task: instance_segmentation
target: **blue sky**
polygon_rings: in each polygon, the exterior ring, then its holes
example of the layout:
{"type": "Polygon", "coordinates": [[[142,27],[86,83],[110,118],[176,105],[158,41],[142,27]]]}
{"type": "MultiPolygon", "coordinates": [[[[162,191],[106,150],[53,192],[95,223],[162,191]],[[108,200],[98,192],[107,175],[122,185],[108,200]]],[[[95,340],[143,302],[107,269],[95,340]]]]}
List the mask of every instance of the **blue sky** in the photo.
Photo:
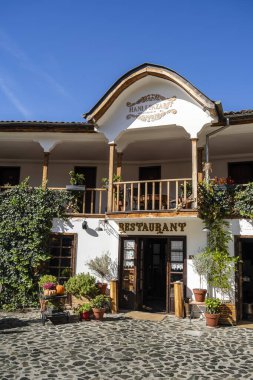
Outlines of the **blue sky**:
{"type": "Polygon", "coordinates": [[[210,1],[196,0],[161,0],[157,1],[131,0],[45,0],[41,1],[27,0],[10,0],[1,2],[0,13],[0,120],[29,120],[82,121],[82,113],[88,111],[112,84],[127,71],[145,62],[155,63],[169,67],[185,77],[209,97],[214,100],[222,100],[224,110],[236,110],[253,108],[253,0],[214,0],[210,1]]]}

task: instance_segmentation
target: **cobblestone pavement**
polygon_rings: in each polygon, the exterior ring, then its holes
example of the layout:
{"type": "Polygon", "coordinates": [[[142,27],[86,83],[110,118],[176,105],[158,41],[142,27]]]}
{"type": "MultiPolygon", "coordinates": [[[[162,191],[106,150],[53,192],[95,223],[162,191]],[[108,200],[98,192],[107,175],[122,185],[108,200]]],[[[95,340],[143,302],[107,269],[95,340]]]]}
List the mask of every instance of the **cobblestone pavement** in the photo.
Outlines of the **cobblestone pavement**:
{"type": "Polygon", "coordinates": [[[127,379],[189,379],[194,380],[201,379],[253,379],[253,330],[230,327],[214,329],[207,329],[202,321],[195,320],[191,323],[187,320],[177,320],[169,315],[162,322],[140,321],[125,318],[124,315],[107,315],[104,322],[89,321],[80,322],[72,320],[67,324],[54,324],[49,320],[44,327],[40,321],[40,314],[35,312],[23,314],[0,313],[0,380],[6,380],[17,379],[21,380],[32,379],[114,380],[127,379]]]}

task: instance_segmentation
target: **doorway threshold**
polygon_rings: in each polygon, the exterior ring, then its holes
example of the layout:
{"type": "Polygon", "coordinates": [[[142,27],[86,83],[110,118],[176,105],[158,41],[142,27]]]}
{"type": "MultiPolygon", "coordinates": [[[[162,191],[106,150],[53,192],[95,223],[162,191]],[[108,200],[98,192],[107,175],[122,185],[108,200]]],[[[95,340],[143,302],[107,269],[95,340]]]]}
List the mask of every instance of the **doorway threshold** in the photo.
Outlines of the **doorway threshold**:
{"type": "Polygon", "coordinates": [[[137,320],[143,320],[159,322],[163,320],[166,316],[166,314],[157,313],[153,313],[138,311],[131,311],[124,314],[124,317],[129,318],[131,318],[137,320]]]}

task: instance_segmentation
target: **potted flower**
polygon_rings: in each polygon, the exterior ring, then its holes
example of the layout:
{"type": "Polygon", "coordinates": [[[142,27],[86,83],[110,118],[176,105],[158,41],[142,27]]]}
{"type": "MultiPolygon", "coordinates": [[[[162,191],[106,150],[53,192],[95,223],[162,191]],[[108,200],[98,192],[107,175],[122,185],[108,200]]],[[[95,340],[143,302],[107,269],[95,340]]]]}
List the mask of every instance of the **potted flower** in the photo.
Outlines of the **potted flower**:
{"type": "Polygon", "coordinates": [[[38,282],[38,284],[41,290],[43,290],[43,292],[45,296],[56,295],[56,291],[57,279],[55,276],[46,274],[46,275],[41,276],[38,282]]]}
{"type": "Polygon", "coordinates": [[[217,327],[218,325],[220,314],[220,309],[221,303],[220,299],[216,298],[208,298],[205,300],[206,310],[205,315],[206,321],[206,325],[209,327],[217,327]]]}
{"type": "Polygon", "coordinates": [[[204,302],[207,291],[208,290],[203,288],[203,281],[204,277],[207,280],[210,267],[211,263],[210,262],[210,255],[208,255],[206,251],[205,252],[195,255],[194,256],[192,260],[193,269],[199,276],[200,283],[200,287],[198,288],[193,289],[194,296],[196,301],[199,302],[204,302]]]}
{"type": "Polygon", "coordinates": [[[90,303],[84,303],[84,304],[79,306],[77,309],[78,312],[80,316],[80,320],[90,320],[90,315],[92,311],[92,309],[90,303]]]}
{"type": "Polygon", "coordinates": [[[50,282],[43,284],[44,296],[55,296],[57,293],[56,288],[56,284],[51,282],[50,282]]]}
{"type": "Polygon", "coordinates": [[[93,310],[94,318],[97,320],[102,320],[104,315],[105,311],[110,308],[110,298],[104,295],[101,294],[97,296],[91,301],[92,312],[93,310]]]}

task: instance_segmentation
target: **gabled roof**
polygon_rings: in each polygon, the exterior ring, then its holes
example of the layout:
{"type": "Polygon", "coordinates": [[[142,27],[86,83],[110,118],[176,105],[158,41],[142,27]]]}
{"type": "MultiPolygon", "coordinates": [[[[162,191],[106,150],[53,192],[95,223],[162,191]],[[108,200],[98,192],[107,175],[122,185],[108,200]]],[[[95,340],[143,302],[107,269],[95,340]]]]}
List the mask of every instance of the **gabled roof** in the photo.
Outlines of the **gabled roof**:
{"type": "Polygon", "coordinates": [[[207,109],[213,112],[211,113],[216,113],[216,103],[210,99],[195,87],[186,79],[174,71],[162,66],[149,63],[145,63],[129,71],[116,81],[111,87],[90,111],[82,115],[89,121],[96,122],[106,111],[113,103],[122,92],[132,84],[138,80],[148,75],[163,78],[169,81],[173,82],[178,85],[182,88],[207,109]]]}

